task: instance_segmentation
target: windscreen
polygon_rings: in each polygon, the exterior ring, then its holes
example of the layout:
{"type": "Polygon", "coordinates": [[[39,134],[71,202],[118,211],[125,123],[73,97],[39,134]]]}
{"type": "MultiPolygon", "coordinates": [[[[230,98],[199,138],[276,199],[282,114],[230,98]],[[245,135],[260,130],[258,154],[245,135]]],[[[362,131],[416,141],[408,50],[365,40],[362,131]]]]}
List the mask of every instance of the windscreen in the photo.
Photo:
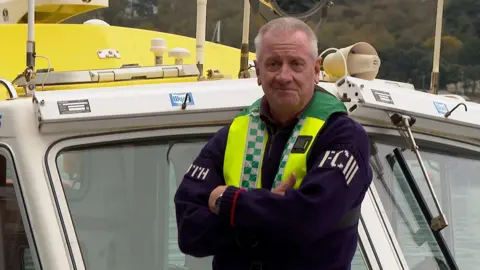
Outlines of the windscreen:
{"type": "MultiPolygon", "coordinates": [[[[176,221],[173,200],[175,192],[185,172],[207,141],[207,138],[193,138],[184,140],[175,140],[135,141],[63,151],[58,155],[57,162],[69,207],[87,269],[101,269],[130,270],[135,269],[152,270],[165,269],[172,270],[177,269],[208,270],[212,269],[212,258],[194,258],[181,253],[178,247],[176,221]]],[[[360,247],[352,263],[352,270],[367,269],[360,247]]]]}
{"type": "Polygon", "coordinates": [[[477,225],[480,221],[480,212],[477,206],[480,196],[480,184],[478,174],[480,170],[480,153],[472,150],[459,148],[452,145],[444,145],[426,141],[416,140],[420,147],[420,153],[438,200],[449,224],[450,225],[440,232],[441,238],[435,237],[427,220],[415,193],[419,191],[425,200],[427,208],[433,217],[439,216],[418,161],[414,153],[407,148],[404,139],[382,136],[376,136],[372,138],[378,150],[378,163],[373,162],[375,170],[374,183],[380,195],[381,200],[405,258],[410,269],[448,269],[448,253],[453,257],[459,269],[476,269],[480,262],[480,258],[476,255],[480,241],[477,225]],[[408,181],[408,176],[400,166],[402,161],[396,158],[395,151],[402,156],[419,190],[412,189],[408,181]],[[448,248],[448,252],[442,252],[442,244],[448,248]]]}

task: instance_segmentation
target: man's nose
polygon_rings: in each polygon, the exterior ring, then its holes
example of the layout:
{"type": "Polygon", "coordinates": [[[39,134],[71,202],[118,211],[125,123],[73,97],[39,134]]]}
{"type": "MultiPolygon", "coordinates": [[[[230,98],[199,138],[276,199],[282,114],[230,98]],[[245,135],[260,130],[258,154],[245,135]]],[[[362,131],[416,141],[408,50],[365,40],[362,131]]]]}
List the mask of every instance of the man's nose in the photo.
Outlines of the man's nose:
{"type": "Polygon", "coordinates": [[[285,64],[283,64],[279,72],[276,77],[277,80],[282,83],[287,83],[291,81],[293,79],[289,65],[285,64]]]}

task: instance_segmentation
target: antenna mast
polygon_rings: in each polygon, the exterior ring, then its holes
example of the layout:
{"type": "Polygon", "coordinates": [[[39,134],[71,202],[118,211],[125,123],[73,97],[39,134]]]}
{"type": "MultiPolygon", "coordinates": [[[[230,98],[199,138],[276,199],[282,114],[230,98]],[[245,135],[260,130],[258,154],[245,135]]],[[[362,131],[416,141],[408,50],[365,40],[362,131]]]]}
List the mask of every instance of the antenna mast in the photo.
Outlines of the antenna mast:
{"type": "Polygon", "coordinates": [[[218,20],[214,29],[214,31],[212,37],[212,42],[221,43],[221,20],[218,20]]]}
{"type": "Polygon", "coordinates": [[[444,0],[437,0],[437,8],[435,28],[434,54],[433,55],[433,67],[431,75],[431,84],[430,86],[432,94],[438,94],[439,82],[439,69],[441,41],[442,35],[443,12],[444,0]]]}
{"type": "Polygon", "coordinates": [[[242,39],[240,63],[240,69],[238,77],[241,78],[249,78],[250,76],[248,64],[249,56],[249,38],[250,16],[250,0],[244,0],[243,20],[242,31],[242,39]]]}
{"type": "Polygon", "coordinates": [[[202,78],[203,74],[204,62],[205,38],[206,26],[206,16],[207,4],[207,0],[197,0],[197,11],[196,34],[196,63],[199,70],[199,78],[202,78]]]}
{"type": "Polygon", "coordinates": [[[35,0],[28,0],[28,28],[26,60],[26,68],[23,74],[25,78],[26,82],[25,87],[26,94],[28,94],[35,90],[35,84],[29,83],[35,76],[35,59],[36,55],[35,50],[35,43],[34,39],[35,35],[34,29],[35,19],[35,0]]]}

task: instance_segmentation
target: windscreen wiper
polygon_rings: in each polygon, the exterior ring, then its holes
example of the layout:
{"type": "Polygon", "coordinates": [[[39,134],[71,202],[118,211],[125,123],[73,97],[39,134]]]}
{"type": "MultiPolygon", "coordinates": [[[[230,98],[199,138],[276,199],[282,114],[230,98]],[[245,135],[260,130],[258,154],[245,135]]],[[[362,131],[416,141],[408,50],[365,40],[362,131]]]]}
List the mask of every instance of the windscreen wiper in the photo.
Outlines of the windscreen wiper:
{"type": "Polygon", "coordinates": [[[414,241],[420,246],[422,244],[423,238],[419,237],[416,237],[416,235],[421,235],[422,232],[417,232],[414,230],[407,217],[392,191],[390,187],[387,183],[384,176],[384,168],[381,162],[380,158],[378,154],[378,150],[375,142],[371,138],[370,145],[370,149],[371,155],[370,164],[376,175],[378,180],[381,182],[384,189],[398,213],[404,222],[404,223],[409,231],[413,236],[414,241]]]}
{"type": "MultiPolygon", "coordinates": [[[[418,205],[423,215],[427,221],[431,221],[431,224],[434,224],[434,219],[427,204],[425,199],[422,194],[419,187],[416,182],[402,153],[401,149],[397,147],[393,150],[393,154],[388,154],[387,159],[393,171],[395,163],[399,166],[403,176],[411,190],[415,199],[415,201],[418,205]]],[[[453,270],[457,270],[458,268],[453,255],[446,243],[446,242],[441,233],[440,230],[435,230],[433,225],[431,225],[430,228],[432,234],[435,239],[435,241],[442,254],[449,269],[453,270]]],[[[431,244],[433,244],[433,242],[427,239],[423,239],[428,243],[432,252],[437,248],[431,244]]],[[[415,242],[419,243],[418,238],[416,241],[414,237],[415,242]]],[[[424,227],[428,230],[428,227],[424,227]]]]}
{"type": "MultiPolygon", "coordinates": [[[[391,121],[397,128],[401,136],[405,138],[411,150],[415,153],[423,174],[427,183],[428,188],[431,194],[436,208],[438,212],[438,216],[427,220],[431,221],[430,222],[430,226],[432,230],[438,232],[447,227],[448,225],[444,212],[442,210],[436,194],[434,190],[428,174],[424,165],[424,163],[420,155],[419,148],[415,141],[411,128],[415,123],[416,119],[413,117],[396,113],[395,113],[390,116],[391,121]]],[[[418,189],[419,193],[421,191],[418,189]]]]}

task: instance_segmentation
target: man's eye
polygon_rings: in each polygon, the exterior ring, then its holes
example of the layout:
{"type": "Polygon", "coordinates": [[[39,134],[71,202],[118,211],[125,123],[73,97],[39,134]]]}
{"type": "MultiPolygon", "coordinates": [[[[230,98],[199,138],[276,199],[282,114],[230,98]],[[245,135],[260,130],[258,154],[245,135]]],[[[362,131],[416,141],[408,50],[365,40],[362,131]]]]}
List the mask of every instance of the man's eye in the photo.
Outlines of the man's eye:
{"type": "Polygon", "coordinates": [[[302,71],[304,67],[304,63],[300,61],[295,61],[293,62],[292,62],[291,66],[294,71],[300,72],[302,71]]]}
{"type": "Polygon", "coordinates": [[[270,62],[266,64],[268,65],[267,66],[270,68],[274,68],[279,66],[279,63],[277,62],[270,62]]]}
{"type": "Polygon", "coordinates": [[[303,66],[303,63],[299,61],[294,61],[293,64],[293,66],[303,66]]]}

